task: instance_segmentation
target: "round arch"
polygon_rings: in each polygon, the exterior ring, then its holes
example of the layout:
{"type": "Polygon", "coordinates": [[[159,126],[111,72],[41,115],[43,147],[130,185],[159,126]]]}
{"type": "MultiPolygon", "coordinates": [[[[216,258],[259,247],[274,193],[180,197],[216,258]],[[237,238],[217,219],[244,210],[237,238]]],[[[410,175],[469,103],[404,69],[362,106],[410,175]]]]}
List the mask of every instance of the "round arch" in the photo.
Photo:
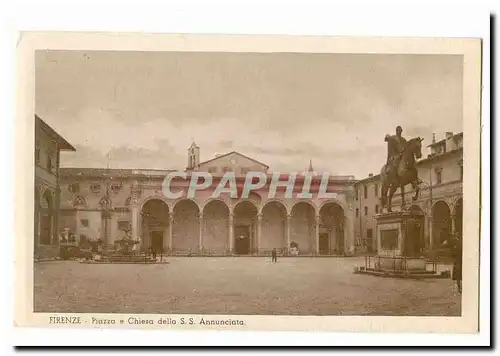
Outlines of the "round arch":
{"type": "MultiPolygon", "coordinates": [[[[141,242],[141,249],[154,251],[158,253],[161,253],[168,248],[169,240],[169,227],[170,222],[169,218],[170,208],[167,202],[159,196],[151,196],[142,202],[140,211],[139,212],[140,216],[141,242]]],[[[122,232],[126,234],[127,230],[122,232]]]]}
{"type": "Polygon", "coordinates": [[[341,208],[345,216],[345,213],[348,209],[348,207],[342,202],[336,199],[329,199],[322,201],[317,207],[318,214],[320,213],[322,208],[326,205],[331,204],[335,204],[339,206],[341,208]]]}
{"type": "Polygon", "coordinates": [[[301,200],[296,202],[291,206],[290,211],[291,216],[290,221],[291,226],[290,243],[297,247],[299,255],[307,255],[315,252],[316,230],[316,217],[317,213],[316,206],[307,200],[301,200]]]}
{"type": "Polygon", "coordinates": [[[265,251],[271,251],[275,249],[286,251],[289,246],[287,246],[287,217],[288,213],[286,205],[278,199],[274,199],[266,202],[261,208],[261,213],[262,235],[260,239],[260,248],[265,251]]]}
{"type": "Polygon", "coordinates": [[[234,203],[231,208],[230,211],[234,214],[237,207],[242,204],[249,203],[253,206],[254,206],[258,214],[260,210],[259,207],[259,206],[254,200],[247,198],[243,199],[241,199],[234,203]]]}
{"type": "Polygon", "coordinates": [[[201,242],[203,253],[211,255],[223,255],[229,248],[229,222],[230,208],[225,200],[218,198],[211,198],[203,204],[202,216],[203,216],[201,229],[202,233],[201,242]]]}
{"type": "Polygon", "coordinates": [[[287,206],[282,199],[273,198],[264,202],[260,207],[259,214],[262,214],[265,207],[270,204],[274,204],[273,203],[281,205],[284,209],[286,213],[286,214],[290,214],[290,211],[289,211],[287,206]]]}
{"type": "Polygon", "coordinates": [[[233,206],[232,211],[234,253],[241,255],[251,254],[257,247],[257,227],[259,208],[252,200],[248,199],[240,200],[233,206]]]}
{"type": "Polygon", "coordinates": [[[202,212],[200,204],[195,200],[190,198],[181,198],[177,200],[175,200],[171,206],[172,211],[175,211],[176,206],[181,203],[191,202],[192,203],[197,207],[198,213],[202,212]]]}
{"type": "MultiPolygon", "coordinates": [[[[319,230],[319,242],[318,250],[320,255],[339,254],[344,253],[345,247],[345,234],[344,232],[346,224],[345,217],[345,208],[336,200],[327,200],[318,207],[318,214],[320,219],[319,230]]],[[[369,243],[370,245],[374,242],[370,239],[369,243]]]]}
{"type": "Polygon", "coordinates": [[[173,211],[173,209],[172,204],[168,201],[161,195],[148,195],[150,196],[146,196],[139,201],[138,203],[139,211],[142,211],[143,208],[146,203],[152,200],[159,200],[163,202],[169,207],[169,211],[173,211]]]}
{"type": "Polygon", "coordinates": [[[204,212],[205,208],[211,204],[213,204],[219,202],[223,204],[227,209],[229,214],[230,212],[230,207],[228,203],[224,200],[220,198],[211,198],[207,200],[200,206],[200,211],[203,212],[204,212]]]}
{"type": "Polygon", "coordinates": [[[300,200],[293,203],[290,208],[290,214],[293,214],[293,212],[297,205],[307,204],[308,205],[313,209],[315,217],[317,215],[318,209],[317,211],[317,206],[312,202],[308,200],[300,200]]]}
{"type": "Polygon", "coordinates": [[[460,238],[462,237],[463,231],[463,201],[462,197],[459,198],[455,200],[453,207],[453,214],[452,218],[454,219],[454,232],[457,233],[460,238]]]}
{"type": "Polygon", "coordinates": [[[52,243],[53,227],[54,221],[54,215],[53,198],[50,189],[45,189],[41,197],[40,202],[40,211],[41,215],[40,220],[40,239],[39,243],[42,244],[47,245],[52,243]]]}
{"type": "Polygon", "coordinates": [[[412,204],[414,205],[411,205],[409,209],[411,210],[409,211],[414,211],[423,212],[423,209],[418,205],[416,204],[412,204]]]}
{"type": "Polygon", "coordinates": [[[439,200],[433,204],[432,211],[432,240],[434,246],[439,246],[448,240],[451,236],[451,211],[449,206],[444,200],[439,200]]]}
{"type": "Polygon", "coordinates": [[[460,215],[463,211],[463,199],[462,197],[458,197],[453,203],[453,215],[455,215],[458,213],[460,213],[460,215]]]}
{"type": "Polygon", "coordinates": [[[172,207],[173,215],[172,240],[172,248],[182,254],[190,254],[194,252],[200,253],[202,248],[201,239],[200,220],[201,216],[200,205],[195,200],[187,198],[182,198],[174,202],[172,207]]]}

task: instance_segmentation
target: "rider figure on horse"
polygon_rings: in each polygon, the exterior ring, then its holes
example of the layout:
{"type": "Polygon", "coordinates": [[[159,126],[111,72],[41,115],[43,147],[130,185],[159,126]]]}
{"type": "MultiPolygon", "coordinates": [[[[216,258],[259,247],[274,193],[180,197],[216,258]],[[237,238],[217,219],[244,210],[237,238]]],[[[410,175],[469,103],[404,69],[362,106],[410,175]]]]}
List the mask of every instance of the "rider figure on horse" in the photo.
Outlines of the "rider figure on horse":
{"type": "Polygon", "coordinates": [[[396,126],[396,135],[385,135],[385,142],[388,142],[388,148],[387,163],[386,168],[387,166],[389,172],[394,172],[396,171],[403,152],[405,148],[407,143],[406,139],[402,135],[402,131],[403,131],[401,126],[396,126]]]}

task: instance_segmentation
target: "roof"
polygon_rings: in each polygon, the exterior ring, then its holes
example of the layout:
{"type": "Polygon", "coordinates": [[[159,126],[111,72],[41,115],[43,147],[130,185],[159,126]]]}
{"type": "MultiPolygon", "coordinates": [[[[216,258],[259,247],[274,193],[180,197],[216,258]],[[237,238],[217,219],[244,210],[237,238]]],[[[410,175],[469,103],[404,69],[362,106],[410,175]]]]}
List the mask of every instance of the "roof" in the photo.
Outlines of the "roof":
{"type": "Polygon", "coordinates": [[[121,177],[125,178],[135,176],[135,177],[139,176],[148,177],[158,176],[162,177],[169,173],[175,170],[144,169],[121,169],[99,168],[87,168],[65,167],[61,167],[59,173],[61,177],[89,177],[96,178],[110,176],[117,177],[121,177]]]}
{"type": "Polygon", "coordinates": [[[263,163],[252,158],[242,154],[236,151],[231,151],[231,152],[217,156],[211,159],[199,163],[199,165],[205,164],[209,162],[213,161],[220,158],[228,156],[232,154],[236,154],[241,156],[252,161],[264,166],[267,168],[269,168],[269,166],[263,163]]]}
{"type": "Polygon", "coordinates": [[[66,140],[51,127],[43,120],[37,115],[35,113],[35,118],[40,124],[42,129],[48,133],[50,135],[56,138],[59,144],[58,146],[59,150],[63,150],[76,151],[76,149],[66,140]]]}
{"type": "MultiPolygon", "coordinates": [[[[441,145],[446,142],[447,138],[445,138],[443,139],[438,141],[430,144],[426,147],[433,147],[439,145],[441,145]]],[[[456,134],[451,137],[454,139],[455,139],[463,136],[463,132],[456,134]]]]}

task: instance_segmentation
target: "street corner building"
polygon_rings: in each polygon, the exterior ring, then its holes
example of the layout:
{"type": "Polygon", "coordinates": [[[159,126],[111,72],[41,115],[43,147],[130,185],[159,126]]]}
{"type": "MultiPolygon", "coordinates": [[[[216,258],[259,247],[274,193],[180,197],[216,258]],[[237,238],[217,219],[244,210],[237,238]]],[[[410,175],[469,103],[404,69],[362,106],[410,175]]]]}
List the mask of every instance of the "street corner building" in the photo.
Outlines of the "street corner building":
{"type": "Polygon", "coordinates": [[[34,190],[34,250],[35,256],[48,257],[57,257],[59,254],[59,235],[58,231],[60,211],[60,151],[75,151],[75,148],[62,137],[39,117],[35,114],[35,144],[34,161],[35,165],[34,190]]]}
{"type": "Polygon", "coordinates": [[[355,179],[351,176],[332,176],[328,178],[327,191],[333,198],[321,198],[317,193],[320,189],[322,175],[313,171],[311,163],[305,172],[297,174],[280,174],[279,182],[285,182],[294,176],[292,197],[285,197],[286,186],[278,186],[273,198],[269,193],[270,184],[251,191],[246,199],[241,196],[247,174],[251,172],[262,172],[267,178],[267,183],[271,182],[273,176],[267,165],[235,151],[200,162],[200,148],[194,143],[187,149],[187,165],[184,178],[172,179],[171,190],[188,192],[189,178],[203,172],[209,173],[213,178],[213,182],[207,189],[199,190],[193,198],[184,195],[176,199],[168,199],[162,190],[165,177],[173,170],[134,170],[79,168],[61,168],[61,195],[60,228],[66,228],[75,233],[77,242],[100,239],[106,246],[113,246],[115,242],[127,236],[138,242],[136,248],[140,251],[159,251],[173,255],[225,256],[230,255],[268,255],[274,248],[282,255],[288,254],[291,246],[298,255],[347,255],[355,253],[354,228],[355,179]],[[226,172],[234,172],[238,193],[236,198],[224,193],[215,199],[212,194],[226,172]],[[306,176],[312,177],[309,191],[311,198],[300,198],[306,176]]]}
{"type": "MultiPolygon", "coordinates": [[[[415,193],[413,189],[405,189],[405,199],[408,209],[413,210],[420,213],[420,222],[424,227],[416,248],[421,251],[427,251],[435,256],[441,254],[443,245],[454,235],[462,236],[463,213],[463,133],[454,134],[448,131],[442,140],[436,141],[434,133],[432,143],[427,147],[431,150],[427,156],[417,162],[418,177],[422,180],[420,194],[416,201],[412,201],[412,197],[415,193]]],[[[363,250],[369,253],[378,251],[377,240],[377,223],[375,217],[382,212],[380,208],[381,185],[380,174],[375,175],[371,174],[367,178],[357,181],[355,199],[356,203],[355,212],[356,220],[355,224],[356,250],[363,250]]],[[[401,202],[401,192],[398,190],[393,199],[393,206],[399,206],[401,202]]]]}

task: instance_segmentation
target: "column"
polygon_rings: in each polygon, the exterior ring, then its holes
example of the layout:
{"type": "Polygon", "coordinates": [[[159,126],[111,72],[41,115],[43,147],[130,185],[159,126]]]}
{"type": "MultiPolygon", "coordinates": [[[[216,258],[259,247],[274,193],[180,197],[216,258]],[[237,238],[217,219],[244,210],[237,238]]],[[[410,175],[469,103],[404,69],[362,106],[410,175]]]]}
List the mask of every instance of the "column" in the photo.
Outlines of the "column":
{"type": "Polygon", "coordinates": [[[456,214],[451,214],[451,233],[453,237],[456,232],[456,214]]]}
{"type": "Polygon", "coordinates": [[[287,214],[286,219],[286,238],[287,244],[286,246],[287,252],[289,251],[291,239],[291,220],[292,216],[291,214],[287,214]]]}
{"type": "Polygon", "coordinates": [[[229,215],[229,242],[228,247],[229,245],[229,251],[231,255],[233,253],[234,235],[234,230],[233,215],[232,211],[229,215]]]}
{"type": "Polygon", "coordinates": [[[338,247],[337,235],[337,231],[338,227],[336,226],[335,226],[333,228],[329,230],[329,249],[328,254],[331,255],[333,250],[337,251],[339,246],[338,247]]]}
{"type": "Polygon", "coordinates": [[[258,256],[259,254],[260,246],[261,242],[262,232],[262,217],[263,217],[262,213],[259,213],[257,216],[257,236],[256,251],[258,256]]]}
{"type": "Polygon", "coordinates": [[[349,255],[354,253],[355,251],[354,240],[354,224],[355,222],[354,213],[352,209],[348,209],[348,216],[344,216],[344,251],[349,255]]]}
{"type": "Polygon", "coordinates": [[[434,226],[432,215],[430,215],[429,218],[428,222],[429,228],[429,248],[432,249],[434,244],[433,241],[433,224],[434,226]]]}
{"type": "Polygon", "coordinates": [[[110,216],[108,219],[108,228],[107,241],[104,243],[109,247],[113,246],[114,244],[114,238],[113,233],[114,229],[113,228],[113,223],[116,221],[110,216]]]}
{"type": "Polygon", "coordinates": [[[203,213],[200,213],[199,216],[199,249],[200,255],[203,251],[203,236],[204,224],[204,220],[203,213]]]}
{"type": "Polygon", "coordinates": [[[135,242],[138,238],[138,227],[139,223],[138,219],[139,219],[138,207],[136,206],[132,206],[131,209],[132,220],[131,221],[132,238],[135,242]]]}
{"type": "Polygon", "coordinates": [[[169,217],[168,236],[168,248],[169,250],[173,250],[173,232],[174,216],[174,212],[169,212],[169,217]]]}
{"type": "Polygon", "coordinates": [[[316,216],[315,217],[315,227],[316,225],[315,232],[315,242],[314,251],[318,256],[319,254],[319,234],[320,216],[318,215],[316,216]]]}
{"type": "MultiPolygon", "coordinates": [[[[60,203],[60,192],[59,183],[58,181],[57,186],[55,192],[55,202],[56,206],[54,214],[54,239],[53,244],[54,242],[56,246],[59,246],[60,242],[60,229],[59,225],[60,203]]],[[[56,154],[59,155],[59,153],[56,154]]]]}

